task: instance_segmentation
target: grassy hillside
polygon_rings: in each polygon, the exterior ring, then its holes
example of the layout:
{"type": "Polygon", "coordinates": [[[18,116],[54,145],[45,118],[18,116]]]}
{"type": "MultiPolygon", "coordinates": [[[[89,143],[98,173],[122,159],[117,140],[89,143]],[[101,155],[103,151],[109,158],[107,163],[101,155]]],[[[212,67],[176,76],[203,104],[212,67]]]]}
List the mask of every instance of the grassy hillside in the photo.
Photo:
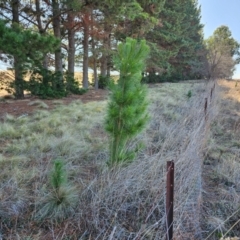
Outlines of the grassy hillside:
{"type": "MultiPolygon", "coordinates": [[[[67,106],[60,104],[53,110],[49,111],[45,110],[37,111],[33,115],[16,117],[6,115],[4,121],[0,123],[0,165],[1,169],[0,212],[2,219],[2,226],[1,235],[6,239],[165,239],[166,228],[165,223],[165,195],[166,161],[174,160],[176,165],[175,176],[174,233],[177,239],[203,239],[202,226],[210,233],[217,226],[208,224],[214,215],[208,211],[202,212],[202,200],[206,203],[209,197],[202,194],[204,188],[204,193],[208,195],[208,191],[202,184],[202,166],[213,166],[211,155],[220,156],[215,148],[221,140],[213,137],[215,125],[221,127],[215,106],[225,106],[226,99],[218,100],[219,96],[216,91],[205,121],[204,108],[205,98],[209,96],[212,83],[194,82],[187,83],[159,84],[149,89],[149,111],[151,118],[147,128],[135,141],[130,144],[130,148],[139,142],[143,142],[143,148],[134,162],[125,167],[110,171],[105,164],[108,158],[108,137],[104,130],[103,125],[107,101],[91,102],[84,104],[78,100],[67,106]],[[62,160],[68,177],[68,183],[57,194],[51,183],[51,176],[56,158],[62,160]],[[208,220],[203,222],[203,217],[208,220]]],[[[225,155],[221,155],[221,163],[218,167],[228,171],[223,160],[225,155]]],[[[231,181],[237,184],[237,171],[230,175],[231,181]]],[[[212,180],[203,175],[206,186],[211,186],[212,180]]],[[[220,239],[218,229],[209,239],[220,239]]],[[[225,137],[225,131],[236,131],[223,125],[228,130],[220,129],[225,137]]],[[[235,203],[239,205],[239,198],[235,198],[235,203]]],[[[234,166],[238,166],[238,161],[236,157],[234,166]]],[[[233,144],[237,144],[238,140],[237,136],[233,144]]],[[[227,160],[232,162],[232,157],[227,160]]],[[[204,168],[203,173],[208,173],[204,168]]],[[[226,149],[223,143],[222,148],[226,149]]]]}

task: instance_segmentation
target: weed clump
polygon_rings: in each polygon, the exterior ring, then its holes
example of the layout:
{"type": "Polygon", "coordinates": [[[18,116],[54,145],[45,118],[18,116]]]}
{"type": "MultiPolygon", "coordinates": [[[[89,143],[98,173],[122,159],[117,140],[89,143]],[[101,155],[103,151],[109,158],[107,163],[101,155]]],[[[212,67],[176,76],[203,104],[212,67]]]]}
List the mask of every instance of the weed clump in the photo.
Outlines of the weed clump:
{"type": "Polygon", "coordinates": [[[192,96],[192,91],[190,89],[187,94],[187,98],[190,99],[192,96]]]}

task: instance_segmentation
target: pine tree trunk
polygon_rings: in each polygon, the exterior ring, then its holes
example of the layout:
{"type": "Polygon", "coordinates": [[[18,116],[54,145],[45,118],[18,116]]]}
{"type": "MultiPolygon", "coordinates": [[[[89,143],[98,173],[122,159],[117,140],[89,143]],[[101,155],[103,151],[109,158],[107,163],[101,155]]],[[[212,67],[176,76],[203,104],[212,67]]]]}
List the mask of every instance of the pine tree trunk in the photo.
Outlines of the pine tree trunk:
{"type": "Polygon", "coordinates": [[[89,43],[88,45],[89,37],[89,14],[87,13],[86,12],[85,19],[83,19],[84,26],[83,31],[84,38],[83,41],[83,50],[84,48],[83,57],[83,83],[82,81],[83,88],[85,88],[87,89],[89,84],[88,79],[88,59],[89,43]]]}
{"type": "MultiPolygon", "coordinates": [[[[23,80],[23,76],[22,71],[21,62],[18,56],[14,56],[14,60],[15,80],[15,97],[18,99],[24,98],[24,93],[23,80]]],[[[17,25],[19,24],[19,4],[20,4],[19,0],[13,0],[12,3],[12,18],[13,28],[17,25]]]]}
{"type": "Polygon", "coordinates": [[[47,55],[45,55],[43,61],[42,65],[43,63],[43,68],[47,70],[48,68],[48,59],[47,55]]]}
{"type": "Polygon", "coordinates": [[[97,62],[96,57],[97,59],[96,52],[96,45],[94,37],[94,24],[93,9],[91,12],[91,24],[92,40],[92,46],[93,62],[93,73],[94,83],[95,89],[98,89],[98,85],[97,68],[97,62]]]}
{"type": "MultiPolygon", "coordinates": [[[[54,36],[59,39],[61,39],[61,31],[60,26],[61,28],[60,21],[60,11],[59,4],[57,0],[52,0],[53,16],[53,24],[54,36]]],[[[60,82],[63,82],[62,74],[63,74],[62,58],[61,53],[61,45],[55,52],[55,71],[59,73],[60,75],[60,82]]],[[[61,88],[61,86],[57,86],[57,88],[61,88]]]]}
{"type": "Polygon", "coordinates": [[[107,41],[106,37],[104,37],[103,42],[103,48],[101,60],[100,59],[101,67],[100,65],[101,76],[106,77],[107,75],[107,55],[106,51],[107,47],[107,41]]]}
{"type": "Polygon", "coordinates": [[[105,77],[106,75],[107,77],[107,57],[105,53],[103,51],[101,59],[101,76],[105,77]]]}
{"type": "Polygon", "coordinates": [[[110,39],[111,33],[110,35],[111,30],[107,22],[105,22],[104,25],[104,30],[105,36],[103,40],[103,49],[101,61],[101,75],[105,77],[108,76],[110,76],[110,66],[109,62],[110,58],[109,52],[111,48],[111,44],[110,39]]]}
{"type": "MultiPolygon", "coordinates": [[[[98,84],[97,69],[97,65],[96,58],[97,57],[93,56],[94,57],[93,62],[93,71],[94,77],[95,89],[98,89],[98,84]]],[[[94,43],[94,40],[93,41],[94,43]]]]}
{"type": "Polygon", "coordinates": [[[109,62],[108,60],[107,67],[107,77],[110,77],[111,67],[109,63],[109,62]]]}
{"type": "MultiPolygon", "coordinates": [[[[110,53],[108,53],[107,60],[107,76],[110,77],[111,65],[111,57],[110,53]]],[[[108,49],[110,52],[111,48],[111,33],[109,33],[107,41],[108,45],[108,49]]]]}
{"type": "Polygon", "coordinates": [[[18,57],[16,55],[14,58],[15,80],[15,95],[16,99],[20,99],[24,98],[24,94],[23,79],[21,67],[21,62],[20,62],[18,57]]]}
{"type": "Polygon", "coordinates": [[[74,78],[74,74],[75,56],[75,31],[72,26],[74,19],[73,13],[71,12],[69,12],[67,18],[68,18],[68,22],[70,25],[68,31],[68,64],[68,73],[71,78],[74,78]]]}
{"type": "MultiPolygon", "coordinates": [[[[45,34],[45,30],[43,28],[41,18],[41,11],[40,2],[39,0],[35,0],[36,12],[37,16],[36,14],[37,25],[38,23],[38,29],[40,34],[43,35],[45,34]]],[[[47,55],[45,55],[42,63],[43,68],[47,70],[48,68],[48,59],[47,55]]]]}

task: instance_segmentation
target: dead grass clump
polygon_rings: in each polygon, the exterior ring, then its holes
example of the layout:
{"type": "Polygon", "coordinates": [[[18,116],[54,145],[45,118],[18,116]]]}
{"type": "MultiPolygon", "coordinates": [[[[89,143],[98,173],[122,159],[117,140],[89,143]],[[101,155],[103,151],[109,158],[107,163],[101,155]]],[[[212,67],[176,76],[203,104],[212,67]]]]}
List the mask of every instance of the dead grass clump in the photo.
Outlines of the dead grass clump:
{"type": "Polygon", "coordinates": [[[36,101],[29,102],[28,105],[31,106],[38,106],[40,108],[44,109],[48,109],[49,107],[46,103],[40,100],[34,100],[36,101]]]}
{"type": "Polygon", "coordinates": [[[63,100],[53,100],[52,104],[53,103],[55,105],[63,105],[63,100]]]}

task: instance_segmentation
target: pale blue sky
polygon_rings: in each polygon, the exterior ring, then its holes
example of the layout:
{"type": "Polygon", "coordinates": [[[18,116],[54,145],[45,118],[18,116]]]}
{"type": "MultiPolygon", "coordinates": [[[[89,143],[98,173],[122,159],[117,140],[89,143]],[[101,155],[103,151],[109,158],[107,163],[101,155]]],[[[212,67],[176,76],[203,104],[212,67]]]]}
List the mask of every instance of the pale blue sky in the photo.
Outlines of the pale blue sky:
{"type": "MultiPolygon", "coordinates": [[[[198,0],[198,2],[201,6],[201,13],[202,17],[201,22],[205,25],[204,28],[204,34],[205,38],[207,38],[211,35],[213,34],[214,30],[218,27],[222,25],[227,25],[232,33],[233,38],[240,42],[240,0],[198,0]]],[[[240,79],[240,64],[236,66],[236,70],[234,74],[233,78],[237,78],[240,79]]]]}

